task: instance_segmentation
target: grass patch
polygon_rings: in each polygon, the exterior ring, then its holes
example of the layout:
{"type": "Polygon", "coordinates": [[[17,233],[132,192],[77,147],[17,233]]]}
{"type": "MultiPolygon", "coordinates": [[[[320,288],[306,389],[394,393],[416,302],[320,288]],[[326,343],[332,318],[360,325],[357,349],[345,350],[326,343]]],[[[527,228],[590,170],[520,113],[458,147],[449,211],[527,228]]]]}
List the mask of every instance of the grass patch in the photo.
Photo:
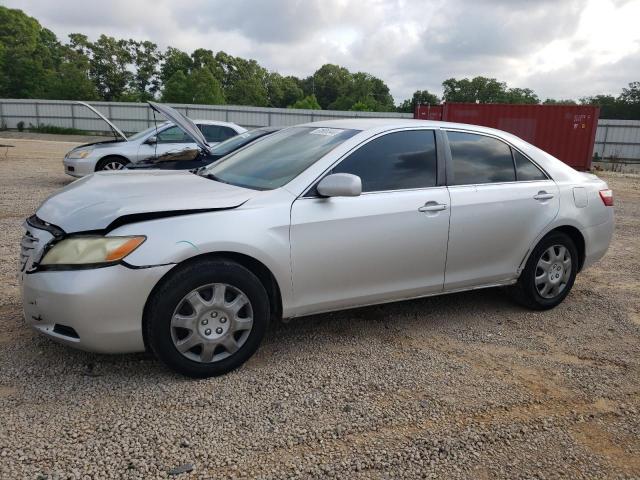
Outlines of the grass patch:
{"type": "Polygon", "coordinates": [[[35,126],[30,123],[29,131],[39,133],[55,134],[70,135],[86,135],[88,132],[74,128],[67,127],[63,127],[43,124],[35,126]]]}

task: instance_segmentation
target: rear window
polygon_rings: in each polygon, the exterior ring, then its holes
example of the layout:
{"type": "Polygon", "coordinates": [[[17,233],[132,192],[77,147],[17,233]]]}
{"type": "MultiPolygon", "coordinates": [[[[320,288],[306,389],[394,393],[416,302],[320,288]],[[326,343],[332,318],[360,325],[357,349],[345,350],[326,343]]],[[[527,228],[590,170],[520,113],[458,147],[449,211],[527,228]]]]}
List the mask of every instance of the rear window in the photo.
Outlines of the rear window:
{"type": "Polygon", "coordinates": [[[198,127],[200,129],[208,143],[217,143],[222,142],[237,135],[236,131],[229,127],[217,125],[199,124],[198,127]]]}

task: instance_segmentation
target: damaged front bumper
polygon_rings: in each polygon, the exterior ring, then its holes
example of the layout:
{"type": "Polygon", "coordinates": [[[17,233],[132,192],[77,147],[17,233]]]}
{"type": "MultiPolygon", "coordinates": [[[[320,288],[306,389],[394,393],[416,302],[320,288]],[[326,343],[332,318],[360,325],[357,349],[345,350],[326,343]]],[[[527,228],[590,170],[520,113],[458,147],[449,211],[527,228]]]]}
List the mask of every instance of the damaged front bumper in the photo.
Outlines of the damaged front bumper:
{"type": "Polygon", "coordinates": [[[121,264],[102,268],[70,271],[38,271],[30,273],[21,273],[21,286],[25,320],[31,327],[55,340],[80,349],[101,353],[125,353],[140,352],[145,350],[142,332],[142,321],[145,304],[154,287],[174,265],[167,265],[139,268],[131,268],[121,264]]]}

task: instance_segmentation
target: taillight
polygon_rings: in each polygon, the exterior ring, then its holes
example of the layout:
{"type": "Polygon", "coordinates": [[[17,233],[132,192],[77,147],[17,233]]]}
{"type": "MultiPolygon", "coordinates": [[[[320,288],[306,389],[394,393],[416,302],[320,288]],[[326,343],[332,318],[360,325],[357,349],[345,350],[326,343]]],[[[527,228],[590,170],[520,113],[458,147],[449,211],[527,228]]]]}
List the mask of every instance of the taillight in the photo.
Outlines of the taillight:
{"type": "Polygon", "coordinates": [[[612,190],[608,189],[604,189],[606,190],[600,190],[599,193],[602,200],[605,206],[614,206],[614,198],[612,190]]]}

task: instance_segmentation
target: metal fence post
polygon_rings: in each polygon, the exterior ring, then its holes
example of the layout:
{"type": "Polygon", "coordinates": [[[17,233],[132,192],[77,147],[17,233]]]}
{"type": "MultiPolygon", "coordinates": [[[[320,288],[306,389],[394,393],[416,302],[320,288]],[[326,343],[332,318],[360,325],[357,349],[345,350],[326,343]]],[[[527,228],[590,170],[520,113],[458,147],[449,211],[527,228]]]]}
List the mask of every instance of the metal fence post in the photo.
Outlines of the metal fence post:
{"type": "Polygon", "coordinates": [[[71,118],[72,128],[75,129],[76,127],[75,108],[74,104],[73,103],[70,105],[71,111],[71,118]]]}
{"type": "Polygon", "coordinates": [[[39,102],[36,101],[35,103],[36,121],[36,127],[39,127],[40,125],[39,105],[39,102]]]}
{"type": "Polygon", "coordinates": [[[0,101],[0,129],[5,128],[7,127],[6,122],[4,116],[4,102],[0,101]]]}

